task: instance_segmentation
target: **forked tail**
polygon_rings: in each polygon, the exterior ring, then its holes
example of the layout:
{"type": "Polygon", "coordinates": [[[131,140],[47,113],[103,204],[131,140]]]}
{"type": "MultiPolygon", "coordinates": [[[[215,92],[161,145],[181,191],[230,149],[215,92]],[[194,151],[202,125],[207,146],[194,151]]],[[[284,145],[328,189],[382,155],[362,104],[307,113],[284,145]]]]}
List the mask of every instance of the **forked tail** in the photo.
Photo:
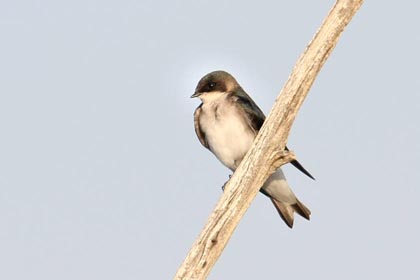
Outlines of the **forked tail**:
{"type": "Polygon", "coordinates": [[[287,225],[291,228],[293,227],[294,217],[294,212],[298,213],[301,216],[308,220],[310,220],[310,216],[311,212],[305,205],[298,200],[296,198],[296,202],[295,204],[291,204],[280,202],[272,198],[270,199],[273,203],[280,216],[287,225]]]}

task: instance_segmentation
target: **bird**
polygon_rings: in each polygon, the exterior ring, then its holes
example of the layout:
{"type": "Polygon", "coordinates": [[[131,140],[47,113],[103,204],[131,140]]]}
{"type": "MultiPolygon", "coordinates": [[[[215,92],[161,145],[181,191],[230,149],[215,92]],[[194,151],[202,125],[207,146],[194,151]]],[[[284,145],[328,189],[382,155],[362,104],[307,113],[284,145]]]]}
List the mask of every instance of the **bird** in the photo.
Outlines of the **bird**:
{"type": "MultiPolygon", "coordinates": [[[[219,70],[208,73],[200,79],[191,98],[199,98],[201,103],[194,112],[194,126],[196,134],[201,144],[213,153],[221,163],[234,172],[251,146],[265,120],[265,116],[263,112],[239,84],[233,76],[225,71],[219,70]]],[[[280,216],[289,228],[293,227],[295,212],[304,218],[310,220],[311,211],[298,199],[290,187],[280,167],[269,177],[259,191],[270,198],[280,216]]],[[[290,163],[313,180],[314,178],[296,159],[290,163]]]]}

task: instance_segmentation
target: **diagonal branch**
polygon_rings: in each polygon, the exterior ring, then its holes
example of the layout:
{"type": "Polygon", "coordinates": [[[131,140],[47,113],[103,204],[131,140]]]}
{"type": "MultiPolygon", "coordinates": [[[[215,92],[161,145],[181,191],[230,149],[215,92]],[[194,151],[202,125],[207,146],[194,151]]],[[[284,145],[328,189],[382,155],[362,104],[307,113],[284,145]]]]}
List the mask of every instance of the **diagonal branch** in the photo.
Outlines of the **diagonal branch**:
{"type": "Polygon", "coordinates": [[[174,279],[205,279],[226,245],[237,225],[261,187],[266,180],[278,167],[294,159],[293,153],[284,151],[290,129],[299,109],[305,98],[318,73],[336,44],[345,27],[362,4],[363,0],[337,0],[320,28],[296,64],[287,82],[281,91],[269,115],[249,151],[225,187],[224,193],[201,233],[177,273],[174,279]]]}

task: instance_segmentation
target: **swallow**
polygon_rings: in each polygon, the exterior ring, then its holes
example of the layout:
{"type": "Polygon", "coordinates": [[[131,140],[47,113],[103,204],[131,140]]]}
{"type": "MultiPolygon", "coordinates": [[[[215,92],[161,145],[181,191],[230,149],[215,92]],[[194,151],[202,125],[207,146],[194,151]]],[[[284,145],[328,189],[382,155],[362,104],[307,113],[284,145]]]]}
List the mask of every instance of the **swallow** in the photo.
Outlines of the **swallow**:
{"type": "MultiPolygon", "coordinates": [[[[201,144],[215,155],[219,161],[234,172],[251,146],[265,120],[265,115],[252,99],[243,89],[232,75],[224,71],[214,71],[201,78],[191,98],[199,98],[201,103],[194,112],[194,123],[195,131],[201,144]]],[[[269,197],[283,221],[291,228],[293,227],[295,212],[304,218],[310,220],[311,211],[296,197],[285,178],[283,171],[279,168],[267,180],[259,191],[269,197]]],[[[315,179],[296,159],[290,163],[309,177],[315,179]]]]}

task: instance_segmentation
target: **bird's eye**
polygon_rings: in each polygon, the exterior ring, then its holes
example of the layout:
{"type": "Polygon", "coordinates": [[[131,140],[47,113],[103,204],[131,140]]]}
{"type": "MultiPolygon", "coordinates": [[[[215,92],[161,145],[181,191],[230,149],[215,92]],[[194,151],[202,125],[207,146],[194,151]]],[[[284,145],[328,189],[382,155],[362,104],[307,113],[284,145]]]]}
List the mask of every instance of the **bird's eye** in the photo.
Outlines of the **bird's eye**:
{"type": "Polygon", "coordinates": [[[210,88],[214,88],[216,84],[215,82],[211,82],[210,84],[209,82],[209,86],[210,88]]]}

